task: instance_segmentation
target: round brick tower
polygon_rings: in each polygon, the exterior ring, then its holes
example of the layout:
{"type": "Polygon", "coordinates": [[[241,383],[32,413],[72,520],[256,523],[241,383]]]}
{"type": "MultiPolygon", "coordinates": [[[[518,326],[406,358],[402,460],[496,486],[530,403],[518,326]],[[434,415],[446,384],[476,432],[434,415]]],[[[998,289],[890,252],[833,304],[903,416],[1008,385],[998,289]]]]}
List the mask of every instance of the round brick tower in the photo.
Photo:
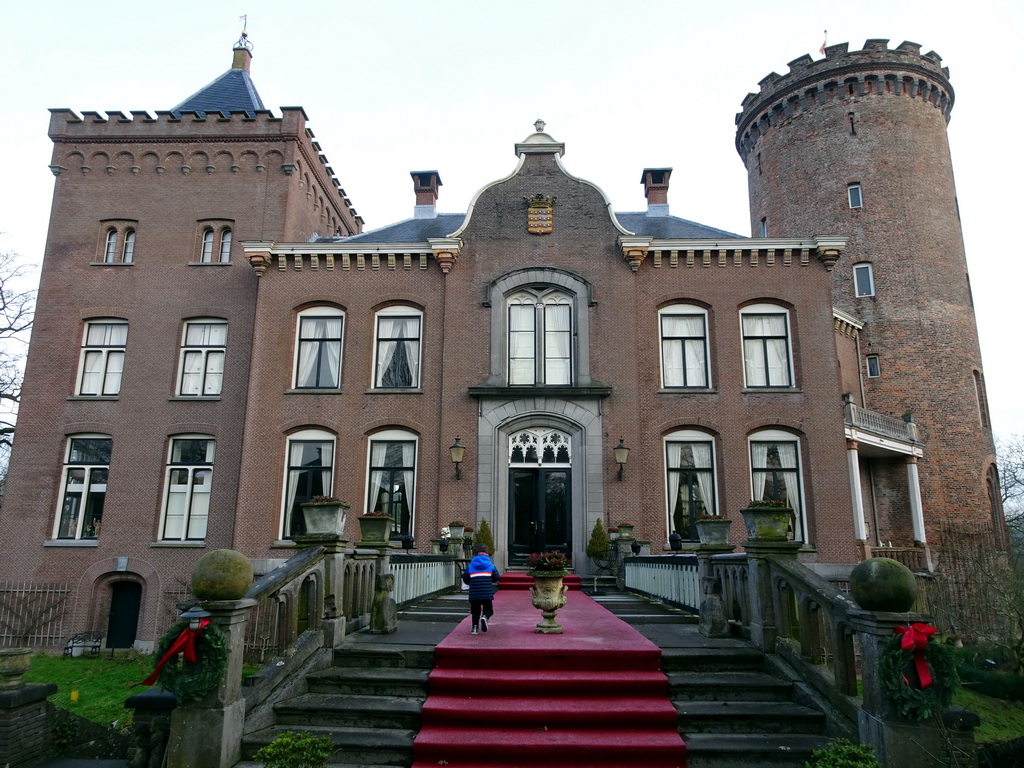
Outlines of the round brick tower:
{"type": "MultiPolygon", "coordinates": [[[[851,393],[854,403],[894,418],[913,418],[924,446],[918,469],[924,522],[929,544],[937,544],[951,525],[991,530],[1001,545],[1005,535],[999,503],[989,498],[996,487],[993,443],[946,129],[954,99],[948,72],[935,52],[921,54],[919,44],[905,42],[890,51],[887,40],[867,40],[863,50],[849,53],[847,43],[826,48],[826,57],[816,62],[807,54],[790,63],[788,75],[770,74],[760,82],[760,93],[747,95],[737,116],[736,146],[748,170],[752,234],[771,237],[839,233],[850,237],[847,248],[832,272],[834,306],[863,322],[859,348],[861,391],[851,393]]],[[[899,508],[909,505],[898,488],[899,469],[865,465],[862,453],[862,483],[877,507],[868,539],[902,538],[899,508]]]]}

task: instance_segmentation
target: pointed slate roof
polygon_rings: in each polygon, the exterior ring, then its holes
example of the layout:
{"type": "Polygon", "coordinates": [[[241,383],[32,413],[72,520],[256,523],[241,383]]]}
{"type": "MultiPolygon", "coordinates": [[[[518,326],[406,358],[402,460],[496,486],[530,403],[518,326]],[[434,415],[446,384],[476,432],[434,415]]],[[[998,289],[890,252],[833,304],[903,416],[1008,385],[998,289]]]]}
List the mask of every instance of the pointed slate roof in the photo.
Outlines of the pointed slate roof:
{"type": "Polygon", "coordinates": [[[207,113],[219,113],[228,118],[232,111],[243,111],[252,119],[257,111],[264,111],[265,108],[249,74],[249,64],[252,55],[246,48],[236,47],[233,50],[233,63],[230,69],[173,108],[172,113],[179,118],[182,112],[195,112],[205,118],[207,113]]]}

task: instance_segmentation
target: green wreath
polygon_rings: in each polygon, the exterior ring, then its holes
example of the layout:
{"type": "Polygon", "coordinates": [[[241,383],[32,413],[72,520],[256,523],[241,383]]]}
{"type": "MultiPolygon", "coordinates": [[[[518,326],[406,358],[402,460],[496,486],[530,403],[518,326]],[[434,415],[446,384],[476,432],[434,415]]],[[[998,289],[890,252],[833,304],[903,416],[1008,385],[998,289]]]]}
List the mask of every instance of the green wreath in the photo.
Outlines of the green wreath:
{"type": "Polygon", "coordinates": [[[926,688],[917,687],[916,676],[912,671],[914,655],[913,650],[903,650],[900,635],[893,635],[879,662],[880,683],[883,690],[896,705],[900,714],[908,719],[925,720],[941,713],[950,705],[955,690],[959,683],[956,662],[951,648],[929,640],[923,651],[932,676],[932,684],[926,688]]]}
{"type": "MultiPolygon", "coordinates": [[[[196,663],[190,663],[176,657],[171,659],[161,668],[158,681],[163,688],[175,695],[179,703],[200,700],[216,689],[225,676],[228,662],[227,637],[217,625],[210,621],[200,632],[196,640],[196,663]]],[[[158,664],[183,631],[189,628],[188,621],[182,621],[171,627],[159,640],[154,657],[154,666],[158,664]]]]}

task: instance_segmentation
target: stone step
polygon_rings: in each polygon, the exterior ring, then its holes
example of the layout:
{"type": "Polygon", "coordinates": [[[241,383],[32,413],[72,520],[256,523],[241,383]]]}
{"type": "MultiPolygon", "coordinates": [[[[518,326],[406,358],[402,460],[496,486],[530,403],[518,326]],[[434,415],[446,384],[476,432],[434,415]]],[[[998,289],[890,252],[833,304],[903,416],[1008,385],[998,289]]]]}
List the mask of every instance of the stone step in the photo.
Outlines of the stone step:
{"type": "Polygon", "coordinates": [[[821,734],[824,726],[824,715],[819,711],[790,702],[726,701],[686,701],[674,703],[678,716],[680,732],[686,736],[697,733],[730,734],[821,734]]]}
{"type": "Polygon", "coordinates": [[[762,672],[750,671],[700,672],[672,672],[668,674],[670,697],[674,702],[693,701],[784,701],[790,699],[793,689],[793,683],[762,672]]]}
{"type": "Polygon", "coordinates": [[[402,668],[433,669],[433,648],[416,645],[405,646],[396,644],[386,644],[374,645],[370,643],[354,643],[334,652],[334,663],[335,667],[378,668],[402,668]]]}
{"type": "Polygon", "coordinates": [[[399,667],[393,668],[359,668],[335,666],[306,676],[310,693],[356,694],[375,695],[407,696],[425,699],[430,669],[424,669],[399,667]]]}
{"type": "Polygon", "coordinates": [[[764,654],[751,647],[713,647],[671,648],[662,650],[662,668],[666,673],[679,672],[699,672],[760,671],[763,665],[764,654]]]}
{"type": "Polygon", "coordinates": [[[420,715],[424,701],[400,696],[386,696],[308,693],[278,703],[273,707],[278,725],[339,727],[360,728],[409,729],[415,731],[420,727],[420,715]]]}
{"type": "Polygon", "coordinates": [[[804,768],[813,751],[824,747],[830,739],[821,735],[789,734],[694,734],[684,737],[687,744],[687,768],[750,768],[764,766],[775,768],[804,768]]]}
{"type": "MultiPolygon", "coordinates": [[[[338,749],[329,760],[329,765],[390,766],[408,766],[411,761],[414,730],[403,729],[330,727],[309,725],[298,729],[293,726],[277,725],[254,732],[245,737],[242,744],[242,758],[251,761],[255,752],[285,732],[299,730],[318,736],[330,737],[338,749]]],[[[254,762],[257,767],[263,764],[254,762]]]]}

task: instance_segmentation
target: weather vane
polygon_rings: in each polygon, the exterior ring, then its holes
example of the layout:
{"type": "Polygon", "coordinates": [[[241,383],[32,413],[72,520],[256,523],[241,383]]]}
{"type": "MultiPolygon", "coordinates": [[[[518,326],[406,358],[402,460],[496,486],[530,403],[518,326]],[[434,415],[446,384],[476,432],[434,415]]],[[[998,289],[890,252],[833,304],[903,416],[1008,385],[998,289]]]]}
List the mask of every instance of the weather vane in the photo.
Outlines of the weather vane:
{"type": "Polygon", "coordinates": [[[242,31],[239,39],[234,46],[236,49],[241,48],[251,51],[253,47],[251,43],[248,39],[247,28],[247,14],[239,17],[239,20],[242,24],[242,31]]]}

